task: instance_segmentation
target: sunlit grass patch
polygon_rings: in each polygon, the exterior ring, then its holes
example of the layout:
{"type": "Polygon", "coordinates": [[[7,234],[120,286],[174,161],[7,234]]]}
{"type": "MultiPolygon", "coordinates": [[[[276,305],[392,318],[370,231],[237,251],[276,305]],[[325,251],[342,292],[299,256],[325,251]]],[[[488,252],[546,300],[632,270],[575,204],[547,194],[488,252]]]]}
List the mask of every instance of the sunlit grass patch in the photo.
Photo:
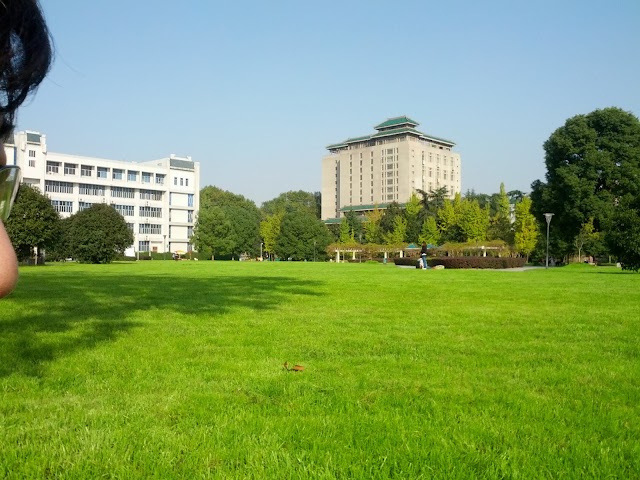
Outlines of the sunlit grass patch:
{"type": "Polygon", "coordinates": [[[427,271],[363,264],[212,262],[142,262],[101,266],[67,264],[23,269],[17,291],[0,304],[0,475],[9,477],[236,478],[447,478],[634,477],[640,474],[640,439],[639,276],[596,267],[515,272],[483,271],[427,271]],[[305,365],[303,373],[284,370],[283,362],[305,365]]]}

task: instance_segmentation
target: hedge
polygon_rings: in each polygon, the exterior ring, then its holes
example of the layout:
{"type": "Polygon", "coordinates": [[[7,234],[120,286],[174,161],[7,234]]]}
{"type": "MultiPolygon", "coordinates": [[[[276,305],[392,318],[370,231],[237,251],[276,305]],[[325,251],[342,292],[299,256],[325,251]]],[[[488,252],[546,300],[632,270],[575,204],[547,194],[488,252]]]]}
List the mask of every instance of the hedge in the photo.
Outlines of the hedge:
{"type": "MultiPolygon", "coordinates": [[[[464,257],[442,257],[428,258],[427,262],[430,267],[438,265],[442,265],[447,269],[502,269],[524,267],[526,259],[523,257],[490,257],[466,256],[464,257]]],[[[397,265],[401,265],[416,266],[417,259],[413,258],[396,258],[393,262],[397,265]]]]}

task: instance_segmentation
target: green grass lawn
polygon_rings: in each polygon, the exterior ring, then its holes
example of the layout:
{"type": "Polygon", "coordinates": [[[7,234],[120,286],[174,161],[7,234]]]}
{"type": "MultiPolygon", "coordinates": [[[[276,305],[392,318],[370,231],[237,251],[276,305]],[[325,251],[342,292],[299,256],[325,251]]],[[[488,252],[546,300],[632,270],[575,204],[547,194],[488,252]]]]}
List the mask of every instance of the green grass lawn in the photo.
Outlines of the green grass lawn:
{"type": "Polygon", "coordinates": [[[277,478],[640,478],[640,275],[584,265],[522,272],[400,269],[392,265],[308,263],[188,262],[155,261],[101,266],[68,264],[23,269],[17,291],[0,302],[0,478],[277,478]],[[301,374],[283,370],[283,361],[306,366],[301,374]]]}

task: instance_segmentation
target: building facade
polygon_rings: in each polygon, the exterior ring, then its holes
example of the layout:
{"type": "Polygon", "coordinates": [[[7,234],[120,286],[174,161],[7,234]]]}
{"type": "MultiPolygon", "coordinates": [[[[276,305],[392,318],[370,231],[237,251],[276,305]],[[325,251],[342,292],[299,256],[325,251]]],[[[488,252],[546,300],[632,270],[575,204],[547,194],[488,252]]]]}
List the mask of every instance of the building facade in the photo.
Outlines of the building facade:
{"type": "Polygon", "coordinates": [[[342,217],[345,211],[351,210],[363,213],[376,207],[383,208],[392,202],[405,203],[417,189],[430,192],[446,186],[451,199],[461,190],[461,156],[452,150],[454,142],[422,133],[415,129],[419,124],[406,116],[391,118],[376,126],[377,133],[348,139],[343,142],[327,146],[329,154],[322,159],[322,219],[328,221],[342,217]]]}
{"type": "Polygon", "coordinates": [[[192,235],[199,204],[200,176],[200,164],[189,157],[170,156],[162,159],[139,163],[103,159],[49,152],[46,143],[46,136],[37,132],[28,131],[15,133],[4,145],[8,163],[21,167],[22,183],[33,185],[49,197],[52,204],[63,218],[85,209],[96,203],[110,204],[123,216],[134,235],[134,244],[126,251],[127,255],[134,255],[138,252],[187,252],[192,249],[189,240],[192,235]]]}

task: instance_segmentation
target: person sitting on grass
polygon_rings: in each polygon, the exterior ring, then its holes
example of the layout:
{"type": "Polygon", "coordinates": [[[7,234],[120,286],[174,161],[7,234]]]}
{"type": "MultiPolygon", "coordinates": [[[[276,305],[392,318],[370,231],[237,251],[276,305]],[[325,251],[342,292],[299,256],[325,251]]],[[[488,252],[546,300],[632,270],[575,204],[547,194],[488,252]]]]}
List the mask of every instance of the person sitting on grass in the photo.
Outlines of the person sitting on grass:
{"type": "MultiPolygon", "coordinates": [[[[0,139],[3,143],[9,138],[13,131],[16,110],[44,79],[50,67],[52,58],[52,48],[49,34],[38,0],[0,0],[0,139]]],[[[10,240],[5,230],[3,222],[7,219],[18,189],[20,174],[18,166],[6,166],[7,161],[4,148],[0,148],[0,297],[5,296],[14,289],[18,276],[17,259],[10,240]]]]}

